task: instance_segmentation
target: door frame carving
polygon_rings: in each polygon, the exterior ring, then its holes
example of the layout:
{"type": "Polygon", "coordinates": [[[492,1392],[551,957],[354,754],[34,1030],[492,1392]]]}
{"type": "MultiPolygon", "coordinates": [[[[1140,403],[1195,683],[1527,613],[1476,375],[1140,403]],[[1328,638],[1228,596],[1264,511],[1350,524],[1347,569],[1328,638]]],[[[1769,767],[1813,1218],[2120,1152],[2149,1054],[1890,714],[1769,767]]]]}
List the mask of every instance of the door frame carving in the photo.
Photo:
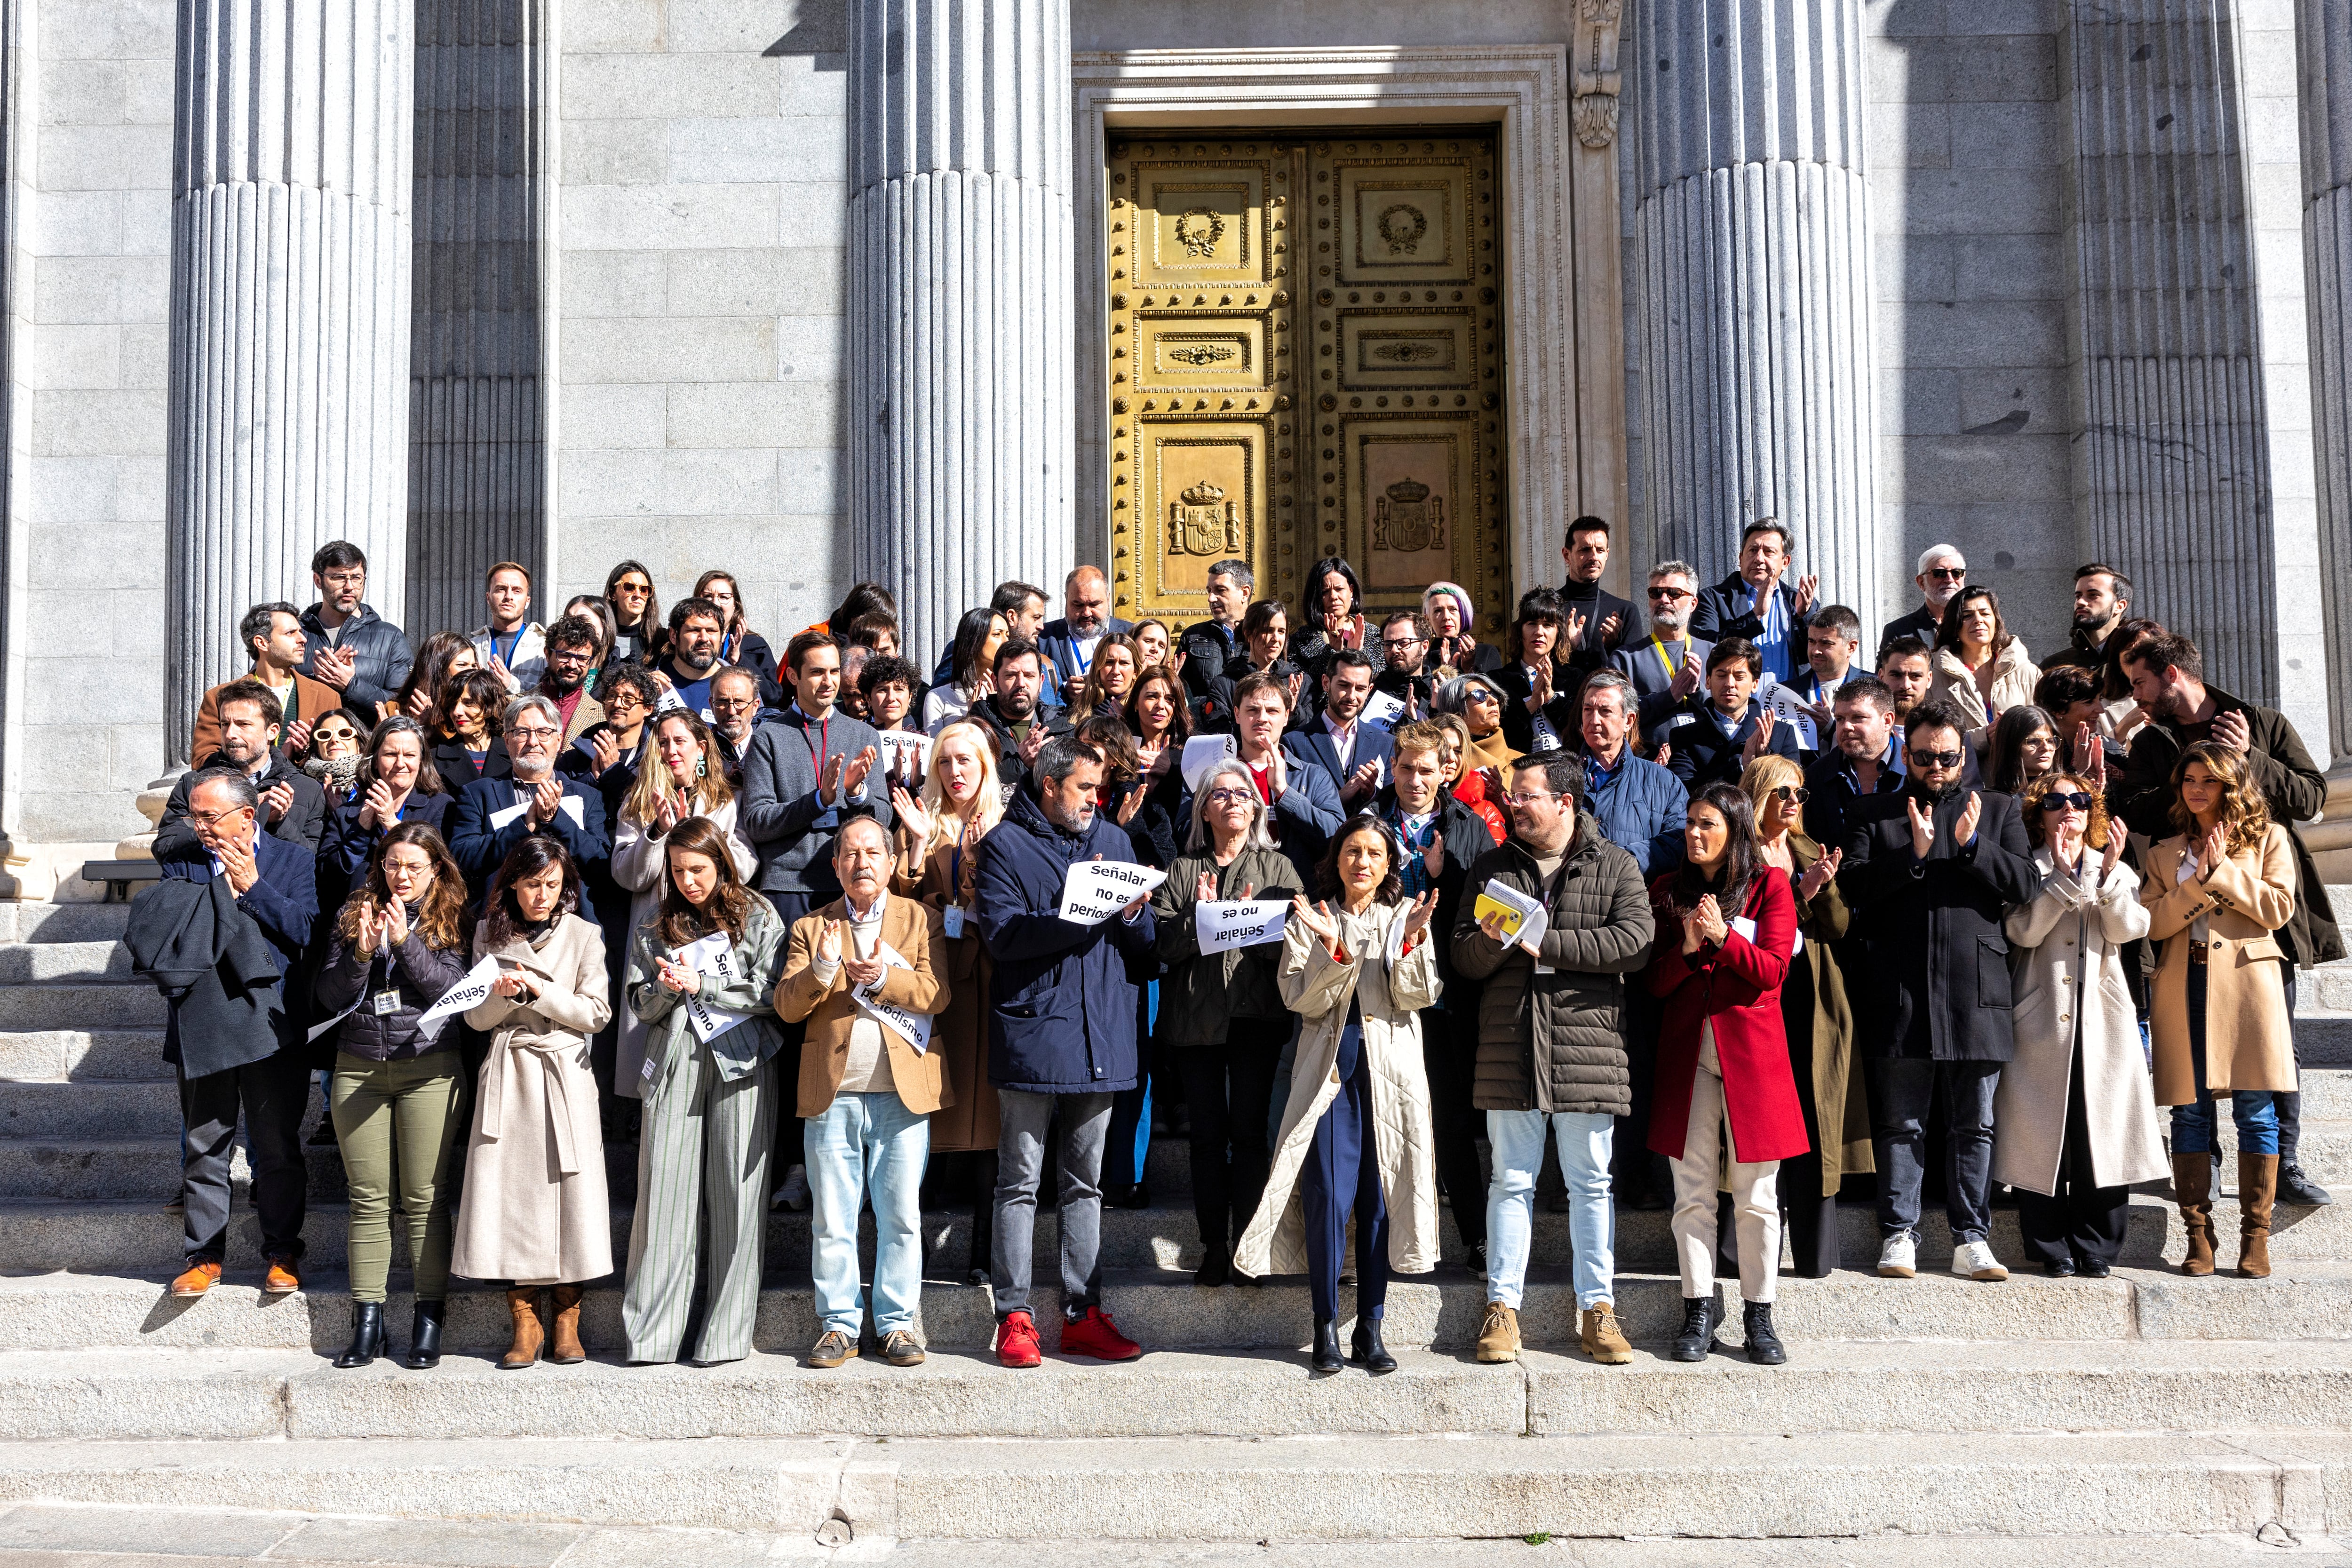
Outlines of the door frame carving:
{"type": "MultiPolygon", "coordinates": [[[[1616,526],[1610,585],[1622,593],[1632,553],[1627,476],[1622,286],[1615,124],[1579,100],[1613,92],[1615,76],[1572,69],[1569,45],[1081,52],[1073,57],[1076,274],[1077,560],[1108,560],[1108,136],[1117,131],[1496,123],[1503,200],[1507,304],[1503,325],[1510,594],[1562,579],[1559,552],[1568,520],[1591,511],[1616,526]]],[[[1580,26],[1579,55],[1614,48],[1614,5],[1584,1],[1607,22],[1580,26]]]]}

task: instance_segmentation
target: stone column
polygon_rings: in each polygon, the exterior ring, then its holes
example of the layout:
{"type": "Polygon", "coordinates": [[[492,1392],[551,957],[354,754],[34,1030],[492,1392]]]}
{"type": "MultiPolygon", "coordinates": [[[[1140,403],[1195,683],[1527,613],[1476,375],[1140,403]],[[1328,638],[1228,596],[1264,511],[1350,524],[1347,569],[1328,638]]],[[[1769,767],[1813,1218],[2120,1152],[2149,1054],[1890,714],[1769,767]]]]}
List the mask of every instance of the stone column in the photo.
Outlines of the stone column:
{"type": "Polygon", "coordinates": [[[2330,747],[2334,758],[2325,825],[2307,836],[2331,882],[2352,875],[2352,627],[2345,624],[2352,613],[2352,15],[2339,0],[2297,0],[2296,12],[2300,89],[2304,219],[2312,395],[2330,747]]]}
{"type": "Polygon", "coordinates": [[[360,545],[370,560],[369,601],[390,619],[404,606],[410,318],[414,0],[180,0],[173,251],[168,506],[174,604],[166,726],[172,759],[184,759],[201,692],[245,667],[235,624],[253,602],[310,600],[309,557],[320,543],[341,537],[360,545]]]}
{"type": "Polygon", "coordinates": [[[1796,573],[1820,575],[1822,598],[1853,606],[1872,636],[1881,616],[1868,198],[1864,169],[1861,0],[1641,0],[1634,7],[1631,66],[1642,347],[1645,366],[1644,466],[1655,557],[1692,560],[1710,580],[1731,569],[1744,523],[1768,514],[1789,523],[1797,540],[1796,573]]]}
{"type": "Polygon", "coordinates": [[[1055,599],[1072,548],[1073,227],[1067,0],[854,0],[849,67],[854,166],[847,243],[849,507],[856,576],[885,583],[898,595],[907,643],[923,650],[943,647],[961,611],[983,603],[997,582],[1017,578],[1043,585],[1055,599]]]}

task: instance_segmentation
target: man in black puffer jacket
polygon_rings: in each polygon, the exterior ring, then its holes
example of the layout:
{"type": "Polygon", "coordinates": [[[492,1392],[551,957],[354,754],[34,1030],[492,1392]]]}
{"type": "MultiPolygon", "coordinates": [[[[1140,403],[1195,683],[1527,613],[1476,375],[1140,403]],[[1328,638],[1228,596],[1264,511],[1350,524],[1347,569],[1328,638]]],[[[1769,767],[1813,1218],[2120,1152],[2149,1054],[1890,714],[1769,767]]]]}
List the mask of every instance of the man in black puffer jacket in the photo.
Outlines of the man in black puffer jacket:
{"type": "Polygon", "coordinates": [[[1622,1025],[1625,977],[1647,962],[1654,928],[1647,892],[1632,855],[1606,839],[1595,820],[1582,812],[1587,784],[1580,762],[1555,752],[1520,760],[1510,784],[1511,837],[1471,868],[1468,896],[1453,923],[1453,960],[1464,975],[1484,982],[1474,1104],[1486,1112],[1494,1164],[1488,1303],[1476,1352],[1480,1361],[1516,1361],[1520,1342],[1516,1317],[1528,1262],[1535,1184],[1549,1123],[1558,1133],[1560,1162],[1572,1201],[1570,1226],[1583,1350],[1606,1364],[1624,1364],[1632,1352],[1613,1314],[1613,1216],[1611,1184],[1614,1120],[1631,1110],[1631,1079],[1622,1025]],[[1476,894],[1497,883],[1542,904],[1549,922],[1532,954],[1521,942],[1505,942],[1497,917],[1477,918],[1476,894]]]}

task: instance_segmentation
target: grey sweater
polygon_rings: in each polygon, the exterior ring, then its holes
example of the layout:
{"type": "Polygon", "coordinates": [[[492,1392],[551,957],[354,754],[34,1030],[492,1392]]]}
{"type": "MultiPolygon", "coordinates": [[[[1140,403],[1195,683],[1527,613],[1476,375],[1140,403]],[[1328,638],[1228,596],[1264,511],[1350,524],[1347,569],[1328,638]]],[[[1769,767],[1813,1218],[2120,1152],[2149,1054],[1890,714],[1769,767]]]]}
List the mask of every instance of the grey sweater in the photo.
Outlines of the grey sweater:
{"type": "MultiPolygon", "coordinates": [[[[755,886],[763,892],[798,892],[831,898],[841,890],[832,865],[834,839],[845,812],[859,808],[861,802],[846,789],[835,807],[826,807],[818,800],[819,755],[852,757],[868,746],[878,746],[878,734],[871,726],[835,710],[823,724],[810,720],[794,705],[757,729],[744,755],[739,825],[761,858],[755,886]]],[[[870,779],[864,805],[887,826],[893,819],[878,773],[870,779]]]]}

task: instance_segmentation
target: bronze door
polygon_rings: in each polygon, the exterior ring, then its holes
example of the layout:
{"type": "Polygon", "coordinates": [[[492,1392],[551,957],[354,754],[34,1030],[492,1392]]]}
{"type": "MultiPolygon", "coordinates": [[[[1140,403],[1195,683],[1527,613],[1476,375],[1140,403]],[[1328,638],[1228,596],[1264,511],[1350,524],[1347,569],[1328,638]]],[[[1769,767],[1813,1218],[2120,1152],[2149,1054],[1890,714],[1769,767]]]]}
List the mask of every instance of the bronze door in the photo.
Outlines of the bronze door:
{"type": "Polygon", "coordinates": [[[1249,561],[1260,593],[1296,605],[1305,569],[1319,555],[1341,553],[1355,565],[1375,610],[1416,605],[1426,584],[1446,578],[1465,584],[1490,625],[1498,625],[1506,586],[1495,176],[1491,133],[1471,131],[1283,140],[1238,132],[1115,141],[1111,149],[1108,233],[1114,594],[1118,613],[1191,621],[1206,614],[1206,567],[1227,555],[1249,561]]]}

